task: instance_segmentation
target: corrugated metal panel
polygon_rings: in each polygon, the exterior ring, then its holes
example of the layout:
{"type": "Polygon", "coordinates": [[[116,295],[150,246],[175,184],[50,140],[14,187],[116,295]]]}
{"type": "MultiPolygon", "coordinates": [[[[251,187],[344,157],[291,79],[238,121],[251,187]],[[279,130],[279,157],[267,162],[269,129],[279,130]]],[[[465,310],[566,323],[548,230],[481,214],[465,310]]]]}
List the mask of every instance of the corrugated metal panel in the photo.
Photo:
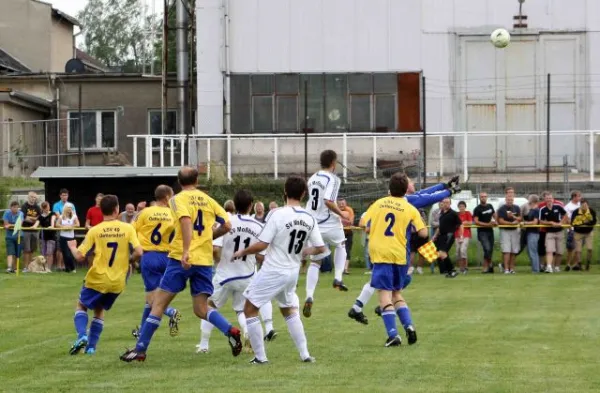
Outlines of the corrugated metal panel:
{"type": "MultiPolygon", "coordinates": [[[[572,165],[576,163],[576,140],[575,136],[559,135],[551,136],[550,148],[551,158],[551,166],[561,166],[563,163],[563,156],[567,155],[569,158],[569,164],[572,165]]],[[[574,103],[551,103],[551,130],[571,130],[576,129],[576,107],[574,103]]],[[[580,153],[585,155],[585,152],[580,153]]]]}
{"type": "Polygon", "coordinates": [[[125,166],[119,167],[101,166],[87,167],[39,167],[30,177],[42,179],[53,178],[105,178],[128,177],[135,177],[176,176],[179,169],[178,167],[150,168],[144,167],[133,167],[125,166]]]}
{"type": "MultiPolygon", "coordinates": [[[[497,137],[485,136],[469,137],[468,144],[468,164],[470,169],[483,168],[495,168],[497,165],[497,137]]],[[[467,106],[467,127],[468,131],[496,131],[496,105],[490,104],[472,104],[467,106]]]]}
{"type": "Polygon", "coordinates": [[[535,99],[536,95],[536,40],[520,41],[514,40],[505,50],[505,76],[505,96],[507,100],[514,99],[535,99]]]}
{"type": "Polygon", "coordinates": [[[467,100],[482,99],[494,100],[496,95],[496,50],[488,41],[478,41],[464,41],[465,52],[466,54],[464,62],[465,72],[465,83],[467,87],[467,100]]]}
{"type": "MultiPolygon", "coordinates": [[[[504,159],[504,163],[507,168],[518,168],[535,167],[536,163],[536,151],[537,136],[503,136],[504,141],[503,145],[505,148],[498,154],[504,159]]],[[[507,104],[505,108],[506,124],[506,129],[512,131],[528,131],[535,130],[536,120],[536,104],[507,104]]]]}

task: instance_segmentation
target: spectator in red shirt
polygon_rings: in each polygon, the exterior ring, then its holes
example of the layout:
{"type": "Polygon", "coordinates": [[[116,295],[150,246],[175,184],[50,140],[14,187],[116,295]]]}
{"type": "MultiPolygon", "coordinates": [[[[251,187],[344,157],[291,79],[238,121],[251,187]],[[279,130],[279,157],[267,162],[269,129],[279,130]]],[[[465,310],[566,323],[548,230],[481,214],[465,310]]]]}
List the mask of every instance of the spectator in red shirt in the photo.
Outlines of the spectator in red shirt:
{"type": "Polygon", "coordinates": [[[455,233],[455,237],[457,240],[456,253],[456,257],[458,264],[461,273],[466,274],[468,270],[468,248],[469,242],[472,236],[471,233],[471,228],[467,226],[473,224],[473,218],[472,213],[466,210],[466,202],[461,200],[458,204],[458,215],[464,227],[462,238],[460,236],[459,229],[455,233]]]}
{"type": "Polygon", "coordinates": [[[89,229],[99,224],[103,221],[103,215],[100,208],[100,201],[105,195],[101,193],[98,193],[95,199],[96,205],[87,210],[85,225],[86,229],[89,229]]]}

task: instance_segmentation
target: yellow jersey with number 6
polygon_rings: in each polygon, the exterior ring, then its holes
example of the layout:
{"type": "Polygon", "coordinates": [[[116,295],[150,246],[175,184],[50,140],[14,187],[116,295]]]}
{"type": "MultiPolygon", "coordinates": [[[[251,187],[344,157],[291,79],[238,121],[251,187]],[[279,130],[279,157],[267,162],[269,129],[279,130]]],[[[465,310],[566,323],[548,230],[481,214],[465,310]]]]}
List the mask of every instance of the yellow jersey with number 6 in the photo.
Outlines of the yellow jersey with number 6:
{"type": "MultiPolygon", "coordinates": [[[[370,206],[365,215],[364,219],[369,227],[369,250],[370,258],[372,263],[386,263],[391,264],[406,265],[410,258],[410,250],[407,244],[410,237],[413,225],[417,232],[426,227],[417,209],[413,206],[403,197],[393,197],[389,196],[378,200],[370,206]]],[[[418,236],[414,232],[411,236],[418,236]]]]}
{"type": "Polygon", "coordinates": [[[93,249],[94,255],[93,263],[86,275],[84,286],[102,293],[121,293],[125,287],[130,265],[130,249],[140,246],[135,230],[131,225],[117,220],[105,221],[90,229],[78,249],[84,256],[93,249]]]}
{"type": "Polygon", "coordinates": [[[212,247],[213,235],[213,227],[216,221],[221,224],[229,221],[229,217],[225,210],[213,199],[203,192],[199,190],[183,190],[170,200],[170,205],[175,221],[175,235],[170,245],[170,250],[169,257],[176,260],[181,261],[183,250],[183,243],[180,219],[186,217],[190,218],[192,223],[192,237],[189,250],[189,258],[188,262],[193,265],[202,266],[213,266],[213,251],[212,247]]]}
{"type": "Polygon", "coordinates": [[[152,206],[142,210],[136,217],[132,224],[136,230],[139,241],[144,251],[168,252],[170,249],[170,243],[174,237],[174,223],[172,211],[169,207],[159,206],[152,206]]]}

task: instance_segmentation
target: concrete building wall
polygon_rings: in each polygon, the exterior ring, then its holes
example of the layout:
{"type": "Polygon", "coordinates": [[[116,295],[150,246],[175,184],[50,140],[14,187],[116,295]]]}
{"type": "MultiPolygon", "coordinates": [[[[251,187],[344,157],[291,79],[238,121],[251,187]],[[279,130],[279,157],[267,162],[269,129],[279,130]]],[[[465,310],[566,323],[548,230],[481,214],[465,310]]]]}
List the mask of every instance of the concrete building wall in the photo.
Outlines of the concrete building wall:
{"type": "Polygon", "coordinates": [[[52,21],[51,28],[51,44],[52,50],[51,55],[52,55],[50,67],[50,72],[64,72],[66,63],[74,57],[73,50],[73,45],[74,41],[73,34],[73,26],[67,22],[56,19],[52,21]]]}

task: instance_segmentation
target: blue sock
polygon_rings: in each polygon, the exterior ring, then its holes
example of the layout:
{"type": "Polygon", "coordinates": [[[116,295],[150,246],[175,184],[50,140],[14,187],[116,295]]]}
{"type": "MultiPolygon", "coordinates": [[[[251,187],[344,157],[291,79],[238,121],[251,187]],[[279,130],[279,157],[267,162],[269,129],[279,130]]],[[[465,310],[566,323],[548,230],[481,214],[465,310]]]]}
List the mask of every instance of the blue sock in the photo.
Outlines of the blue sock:
{"type": "Polygon", "coordinates": [[[207,314],[206,320],[212,324],[216,327],[222,332],[227,335],[232,326],[218,311],[214,309],[210,309],[207,314]]]}
{"type": "Polygon", "coordinates": [[[410,309],[406,305],[397,309],[396,312],[403,327],[406,329],[411,325],[413,324],[412,321],[410,309]]]}
{"type": "Polygon", "coordinates": [[[88,343],[87,348],[91,348],[95,349],[98,342],[103,329],[104,322],[102,319],[94,318],[90,326],[89,333],[89,339],[88,343]]]}
{"type": "Polygon", "coordinates": [[[151,314],[147,318],[142,327],[139,338],[136,345],[136,352],[146,352],[151,340],[154,333],[159,326],[161,321],[161,317],[158,317],[151,314]]]}
{"type": "Polygon", "coordinates": [[[139,326],[140,332],[142,328],[144,324],[144,323],[150,314],[151,310],[151,306],[150,305],[146,303],[144,307],[144,308],[140,325],[139,326]]]}
{"type": "Polygon", "coordinates": [[[362,309],[364,306],[364,305],[360,300],[356,299],[355,304],[358,307],[362,309]]]}
{"type": "Polygon", "coordinates": [[[88,315],[86,311],[83,311],[79,310],[75,312],[74,319],[74,323],[76,331],[78,335],[78,338],[80,338],[87,335],[87,333],[88,315]]]}
{"type": "Polygon", "coordinates": [[[170,318],[175,314],[176,309],[171,307],[169,307],[165,310],[164,314],[170,318]]]}
{"type": "Polygon", "coordinates": [[[397,337],[398,333],[396,325],[396,316],[394,311],[384,311],[382,314],[383,321],[389,338],[397,337]]]}

